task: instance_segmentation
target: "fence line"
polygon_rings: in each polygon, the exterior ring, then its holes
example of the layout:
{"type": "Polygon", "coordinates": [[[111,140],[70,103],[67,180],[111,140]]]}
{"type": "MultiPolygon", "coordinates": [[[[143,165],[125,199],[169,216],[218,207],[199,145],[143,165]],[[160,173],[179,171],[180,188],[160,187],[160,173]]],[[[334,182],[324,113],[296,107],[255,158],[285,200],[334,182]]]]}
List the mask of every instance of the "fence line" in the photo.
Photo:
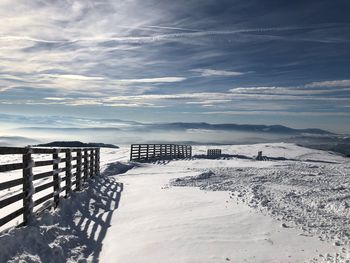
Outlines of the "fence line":
{"type": "Polygon", "coordinates": [[[220,156],[222,153],[221,149],[208,149],[207,152],[207,156],[220,156]]]}
{"type": "Polygon", "coordinates": [[[54,201],[45,208],[52,207],[56,207],[59,203],[61,193],[65,192],[65,197],[69,197],[72,191],[77,191],[81,190],[81,183],[91,177],[100,175],[100,148],[84,148],[82,155],[82,149],[64,148],[59,149],[45,148],[35,148],[27,147],[23,148],[9,147],[0,147],[0,155],[22,155],[22,162],[16,163],[4,164],[0,165],[0,173],[8,172],[18,170],[22,170],[22,177],[20,178],[9,180],[0,183],[0,191],[8,189],[12,187],[18,187],[22,185],[22,191],[0,200],[0,209],[12,205],[16,202],[23,200],[22,207],[9,214],[5,215],[1,212],[0,225],[1,227],[19,216],[23,215],[23,220],[20,226],[27,224],[35,213],[33,208],[50,200],[54,201]],[[42,160],[34,161],[33,157],[39,154],[43,154],[53,156],[51,160],[42,160]],[[46,167],[51,167],[50,171],[33,174],[33,167],[46,167]],[[48,189],[53,187],[53,191],[35,200],[33,195],[48,189]],[[42,184],[34,186],[34,181],[41,179],[46,180],[50,178],[54,180],[42,184]],[[60,158],[60,153],[64,154],[64,158],[60,158]],[[60,169],[60,164],[65,166],[60,169]],[[63,172],[65,177],[60,177],[63,172]],[[84,177],[81,176],[84,171],[84,177]],[[64,186],[61,185],[64,181],[64,186]]]}
{"type": "Polygon", "coordinates": [[[158,160],[171,159],[192,158],[192,146],[186,145],[164,144],[131,144],[130,159],[132,161],[147,161],[158,160]]]}

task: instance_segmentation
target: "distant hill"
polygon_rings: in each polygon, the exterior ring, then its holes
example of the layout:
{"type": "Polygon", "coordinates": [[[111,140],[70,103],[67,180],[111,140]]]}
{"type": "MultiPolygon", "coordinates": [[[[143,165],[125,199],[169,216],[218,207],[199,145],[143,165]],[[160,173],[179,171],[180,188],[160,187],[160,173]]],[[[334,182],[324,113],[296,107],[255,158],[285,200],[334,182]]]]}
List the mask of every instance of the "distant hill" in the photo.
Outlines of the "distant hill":
{"type": "Polygon", "coordinates": [[[301,146],[309,148],[336,152],[348,157],[350,157],[350,137],[346,136],[327,136],[329,135],[324,136],[320,135],[322,136],[297,136],[289,138],[284,140],[286,142],[290,142],[295,143],[301,146]]]}
{"type": "Polygon", "coordinates": [[[199,123],[194,123],[174,122],[176,123],[143,124],[147,127],[153,129],[160,129],[164,130],[168,129],[177,130],[196,129],[217,130],[233,131],[250,132],[272,133],[279,134],[293,134],[295,135],[308,134],[329,135],[334,134],[326,130],[310,128],[304,129],[296,129],[288,127],[281,125],[261,125],[239,124],[211,124],[203,122],[199,123]]]}
{"type": "MultiPolygon", "coordinates": [[[[148,123],[115,119],[93,119],[97,126],[91,126],[85,127],[86,123],[81,121],[81,118],[79,119],[70,118],[69,121],[63,122],[58,126],[55,125],[51,126],[45,125],[20,127],[19,130],[31,131],[64,132],[94,133],[101,132],[136,132],[171,131],[205,130],[226,131],[257,133],[265,134],[298,135],[334,135],[334,133],[321,129],[311,128],[298,129],[280,125],[243,124],[229,123],[215,124],[204,122],[153,122],[148,123]],[[74,121],[75,125],[70,124],[74,121]]],[[[0,113],[0,121],[2,116],[0,113]]]]}
{"type": "Polygon", "coordinates": [[[120,148],[117,146],[112,144],[96,143],[85,143],[78,141],[57,141],[49,143],[34,145],[37,147],[80,147],[91,147],[110,148],[120,148]]]}

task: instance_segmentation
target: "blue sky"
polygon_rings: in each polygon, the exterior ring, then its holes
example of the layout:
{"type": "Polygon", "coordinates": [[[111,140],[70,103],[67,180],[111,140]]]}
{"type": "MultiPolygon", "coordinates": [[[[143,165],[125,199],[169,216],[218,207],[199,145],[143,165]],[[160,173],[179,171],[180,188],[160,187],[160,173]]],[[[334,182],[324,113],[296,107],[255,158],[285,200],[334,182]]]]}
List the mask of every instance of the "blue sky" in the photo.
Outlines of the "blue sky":
{"type": "Polygon", "coordinates": [[[93,0],[35,0],[31,1],[1,0],[0,5],[0,112],[6,114],[29,115],[55,115],[100,118],[115,118],[148,122],[184,121],[222,123],[282,124],[297,128],[316,127],[344,133],[350,133],[350,17],[348,13],[350,2],[346,0],[290,1],[180,0],[176,1],[132,0],[121,1],[93,0]]]}

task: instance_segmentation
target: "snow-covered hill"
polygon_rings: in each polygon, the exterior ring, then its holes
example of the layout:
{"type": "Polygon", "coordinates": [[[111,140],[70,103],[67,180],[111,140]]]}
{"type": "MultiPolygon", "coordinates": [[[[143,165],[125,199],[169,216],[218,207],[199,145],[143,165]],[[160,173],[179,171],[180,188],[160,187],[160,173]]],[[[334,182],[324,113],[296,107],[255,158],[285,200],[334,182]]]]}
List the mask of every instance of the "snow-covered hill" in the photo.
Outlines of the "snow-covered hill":
{"type": "Polygon", "coordinates": [[[225,154],[253,157],[261,150],[266,157],[284,157],[285,161],[256,161],[251,159],[223,158],[215,160],[201,159],[164,161],[148,164],[128,163],[129,148],[111,149],[101,149],[101,158],[104,177],[98,178],[86,185],[87,191],[74,194],[71,199],[64,200],[56,211],[47,212],[30,227],[12,230],[0,236],[0,262],[18,262],[22,259],[26,262],[116,262],[312,262],[347,262],[350,258],[349,238],[350,182],[350,169],[349,160],[336,154],[304,148],[293,144],[279,143],[273,144],[242,145],[213,147],[205,146],[194,146],[194,154],[204,154],[208,148],[221,148],[225,154]]]}

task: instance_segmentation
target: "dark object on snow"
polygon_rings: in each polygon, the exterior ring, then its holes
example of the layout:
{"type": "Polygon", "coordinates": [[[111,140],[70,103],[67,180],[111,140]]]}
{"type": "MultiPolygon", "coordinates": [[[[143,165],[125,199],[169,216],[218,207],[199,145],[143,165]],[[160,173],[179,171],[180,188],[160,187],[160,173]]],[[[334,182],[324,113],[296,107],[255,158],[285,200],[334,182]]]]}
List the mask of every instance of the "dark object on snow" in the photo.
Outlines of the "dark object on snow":
{"type": "Polygon", "coordinates": [[[226,159],[233,158],[244,159],[248,159],[250,160],[254,158],[248,156],[235,154],[236,155],[228,154],[222,154],[219,156],[210,156],[203,154],[199,155],[194,155],[193,158],[202,159],[219,159],[221,158],[226,159]]]}
{"type": "Polygon", "coordinates": [[[106,168],[102,173],[102,176],[108,176],[120,174],[124,174],[125,173],[136,166],[136,167],[138,166],[134,163],[129,163],[116,162],[112,163],[109,163],[106,168]]]}
{"type": "Polygon", "coordinates": [[[87,147],[91,148],[95,147],[104,148],[120,148],[117,146],[112,144],[96,143],[85,143],[78,141],[56,141],[54,142],[53,142],[45,144],[41,144],[34,146],[37,147],[76,147],[78,148],[83,147],[87,147]]]}
{"type": "Polygon", "coordinates": [[[207,156],[213,156],[218,157],[222,155],[222,153],[221,149],[208,149],[207,152],[207,156]]]}
{"type": "Polygon", "coordinates": [[[258,156],[257,154],[256,160],[262,161],[263,160],[262,151],[258,151],[258,156]]]}

